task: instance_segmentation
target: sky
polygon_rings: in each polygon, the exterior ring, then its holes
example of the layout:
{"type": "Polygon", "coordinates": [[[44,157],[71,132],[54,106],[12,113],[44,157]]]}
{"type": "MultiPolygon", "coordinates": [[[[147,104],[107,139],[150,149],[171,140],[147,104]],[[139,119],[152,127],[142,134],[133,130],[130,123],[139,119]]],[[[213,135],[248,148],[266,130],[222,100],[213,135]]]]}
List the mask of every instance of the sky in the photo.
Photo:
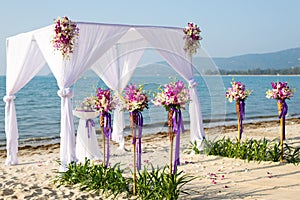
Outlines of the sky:
{"type": "Polygon", "coordinates": [[[115,0],[111,1],[91,0],[75,0],[71,1],[65,0],[28,0],[24,1],[16,0],[2,0],[0,4],[0,75],[4,75],[6,66],[6,38],[53,24],[53,20],[59,16],[68,16],[72,21],[120,24],[146,25],[180,27],[185,27],[188,22],[193,22],[200,26],[202,39],[201,44],[202,48],[212,57],[228,57],[252,53],[263,53],[274,52],[291,48],[300,47],[300,23],[299,16],[300,0],[191,0],[187,1],[181,0],[150,0],[146,1],[138,0],[115,0]]]}

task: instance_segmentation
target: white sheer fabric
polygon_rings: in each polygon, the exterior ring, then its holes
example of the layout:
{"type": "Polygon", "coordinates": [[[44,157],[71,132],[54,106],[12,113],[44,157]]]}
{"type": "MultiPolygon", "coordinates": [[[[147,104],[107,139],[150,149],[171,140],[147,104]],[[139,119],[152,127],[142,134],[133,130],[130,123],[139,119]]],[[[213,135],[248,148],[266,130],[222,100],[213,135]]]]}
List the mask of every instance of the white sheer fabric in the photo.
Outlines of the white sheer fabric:
{"type": "MultiPolygon", "coordinates": [[[[126,42],[121,45],[117,44],[107,51],[92,68],[97,74],[105,83],[108,87],[115,91],[115,95],[120,96],[123,90],[126,86],[132,75],[139,61],[143,54],[145,48],[147,44],[145,40],[138,39],[133,42],[126,42]]],[[[114,112],[113,126],[112,139],[113,140],[119,143],[119,149],[125,149],[124,138],[124,133],[123,131],[125,127],[124,113],[122,108],[118,107],[114,112]]],[[[126,40],[126,38],[133,34],[135,35],[135,38],[138,37],[136,32],[134,29],[130,29],[127,34],[123,36],[120,40],[126,40]]]]}
{"type": "Polygon", "coordinates": [[[47,62],[57,81],[59,88],[58,94],[61,98],[61,129],[60,133],[61,141],[60,151],[61,167],[60,171],[65,171],[67,165],[73,161],[76,161],[75,146],[75,135],[72,111],[71,99],[72,97],[72,92],[70,88],[83,73],[88,69],[117,41],[126,33],[129,27],[123,26],[124,27],[109,26],[105,27],[98,25],[82,23],[78,23],[78,27],[80,31],[78,41],[78,45],[74,47],[74,52],[70,56],[70,60],[64,60],[59,52],[55,52],[50,41],[53,31],[52,33],[53,26],[49,26],[37,32],[35,36],[39,46],[47,62]]]}
{"type": "MultiPolygon", "coordinates": [[[[153,46],[184,79],[190,83],[192,102],[190,103],[191,137],[192,141],[201,141],[204,137],[204,133],[202,123],[202,118],[199,99],[196,90],[193,77],[193,67],[191,63],[191,58],[187,56],[183,50],[184,41],[182,29],[176,28],[136,26],[102,24],[90,23],[77,23],[80,30],[78,41],[74,48],[74,53],[70,55],[70,60],[64,60],[60,52],[55,51],[50,41],[52,37],[54,25],[23,34],[18,35],[7,39],[7,75],[6,96],[3,98],[6,103],[5,110],[5,128],[7,140],[7,157],[6,164],[17,164],[18,134],[16,112],[14,102],[14,94],[22,88],[44,65],[47,62],[57,81],[59,89],[58,94],[61,98],[61,127],[60,134],[61,138],[60,155],[62,166],[60,170],[64,171],[69,163],[76,160],[75,149],[75,135],[72,111],[71,99],[73,95],[71,87],[86,70],[92,67],[108,86],[120,94],[129,81],[132,74],[145,49],[146,42],[153,46]],[[122,43],[121,47],[113,46],[118,43],[122,43]]],[[[117,140],[123,137],[124,117],[121,112],[116,112],[114,120],[114,139],[117,140]]]]}
{"type": "Polygon", "coordinates": [[[45,64],[45,60],[44,60],[40,51],[35,41],[32,40],[32,32],[30,32],[25,34],[21,34],[18,36],[7,39],[7,57],[6,92],[6,96],[2,99],[6,102],[5,111],[5,129],[7,144],[6,146],[7,150],[7,158],[5,164],[8,165],[13,165],[18,164],[17,151],[18,153],[18,136],[19,138],[18,130],[16,113],[14,101],[15,97],[14,94],[26,85],[40,70],[45,64]]]}
{"type": "Polygon", "coordinates": [[[98,112],[85,112],[73,110],[73,114],[80,119],[79,122],[77,131],[76,142],[76,154],[78,161],[79,162],[84,163],[86,158],[92,160],[102,160],[102,155],[100,151],[97,139],[95,127],[95,123],[94,123],[93,119],[100,115],[99,114],[98,112]]]}
{"type": "Polygon", "coordinates": [[[184,78],[189,84],[190,89],[191,101],[189,105],[190,121],[190,132],[191,142],[196,141],[199,147],[205,137],[203,125],[201,109],[200,105],[200,101],[197,93],[193,69],[192,60],[191,56],[187,55],[183,50],[184,42],[182,30],[176,29],[164,29],[166,28],[152,29],[140,28],[138,30],[151,45],[152,47],[156,49],[163,58],[184,78]]]}

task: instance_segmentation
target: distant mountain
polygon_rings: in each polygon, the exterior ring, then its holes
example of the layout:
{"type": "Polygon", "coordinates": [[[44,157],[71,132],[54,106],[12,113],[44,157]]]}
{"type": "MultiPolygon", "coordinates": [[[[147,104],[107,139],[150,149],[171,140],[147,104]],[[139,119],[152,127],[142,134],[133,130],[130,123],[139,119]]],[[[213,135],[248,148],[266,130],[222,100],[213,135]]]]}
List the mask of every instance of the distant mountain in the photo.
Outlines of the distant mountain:
{"type": "Polygon", "coordinates": [[[260,68],[261,69],[285,69],[297,67],[300,67],[300,48],[292,48],[294,49],[289,49],[281,51],[269,53],[257,54],[249,54],[231,57],[225,58],[213,58],[213,60],[220,70],[244,70],[260,68]]]}
{"type": "MultiPolygon", "coordinates": [[[[300,48],[294,48],[281,51],[268,53],[258,54],[249,54],[231,57],[223,58],[217,57],[209,58],[197,57],[193,57],[193,62],[198,70],[194,73],[200,72],[203,74],[210,70],[214,71],[217,69],[211,67],[216,65],[218,70],[227,71],[243,71],[258,69],[258,68],[262,70],[271,69],[277,70],[282,69],[288,69],[300,67],[300,48]]],[[[176,76],[177,73],[172,69],[166,61],[159,61],[161,62],[156,62],[137,67],[134,73],[135,76],[154,76],[176,76]]]]}

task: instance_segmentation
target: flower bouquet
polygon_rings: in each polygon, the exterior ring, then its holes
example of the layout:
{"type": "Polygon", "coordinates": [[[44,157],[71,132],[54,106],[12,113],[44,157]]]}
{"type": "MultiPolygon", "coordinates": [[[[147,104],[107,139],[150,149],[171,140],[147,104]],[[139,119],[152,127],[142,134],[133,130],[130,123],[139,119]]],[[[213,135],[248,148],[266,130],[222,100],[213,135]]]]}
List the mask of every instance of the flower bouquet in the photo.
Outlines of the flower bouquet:
{"type": "Polygon", "coordinates": [[[64,59],[69,59],[69,53],[73,53],[73,49],[75,42],[75,41],[79,34],[79,29],[77,26],[77,24],[68,19],[69,18],[65,16],[61,18],[59,17],[55,20],[54,35],[51,41],[55,50],[59,50],[61,53],[64,59]]]}
{"type": "Polygon", "coordinates": [[[134,166],[133,164],[134,169],[133,176],[134,185],[133,192],[135,196],[136,190],[136,167],[139,171],[141,168],[141,155],[142,151],[141,146],[141,139],[142,135],[143,119],[142,112],[146,107],[148,110],[148,104],[149,102],[148,97],[144,90],[142,85],[138,86],[134,84],[129,84],[124,90],[123,101],[124,105],[124,109],[128,111],[130,115],[130,126],[131,128],[133,141],[132,142],[133,146],[134,158],[134,166]],[[136,133],[136,129],[138,126],[138,136],[136,133]],[[138,141],[138,145],[136,145],[136,141],[138,141]]]}
{"type": "Polygon", "coordinates": [[[96,111],[96,104],[98,99],[97,96],[88,96],[90,97],[85,97],[75,109],[77,111],[93,112],[96,111]]]}
{"type": "Polygon", "coordinates": [[[110,151],[109,143],[111,136],[112,131],[111,120],[111,115],[109,112],[115,109],[116,105],[116,101],[117,100],[112,97],[110,89],[106,89],[98,88],[97,91],[97,99],[96,103],[95,108],[99,113],[100,111],[100,125],[102,134],[103,142],[103,153],[104,157],[103,162],[106,163],[106,167],[107,167],[109,163],[110,151]],[[107,149],[104,149],[106,145],[107,149]],[[108,144],[105,144],[105,140],[106,142],[108,144]],[[106,157],[107,159],[104,158],[106,157]]]}
{"type": "Polygon", "coordinates": [[[175,155],[174,168],[173,173],[176,173],[177,167],[180,163],[179,153],[180,147],[180,130],[184,133],[184,128],[181,114],[181,110],[184,110],[186,105],[190,100],[189,90],[187,89],[182,81],[175,82],[170,82],[169,84],[165,84],[163,88],[161,86],[158,88],[160,92],[156,94],[156,95],[152,103],[157,106],[161,106],[165,107],[166,111],[168,111],[168,131],[170,142],[170,172],[172,175],[172,168],[173,148],[173,144],[174,136],[176,136],[176,144],[175,155]]]}
{"type": "Polygon", "coordinates": [[[242,136],[243,128],[243,121],[245,113],[245,101],[247,98],[252,92],[253,91],[247,90],[245,89],[245,85],[240,82],[232,81],[231,83],[231,87],[227,90],[225,95],[227,99],[231,102],[234,100],[236,103],[236,111],[238,119],[238,141],[239,143],[242,136]]]}
{"type": "Polygon", "coordinates": [[[200,35],[201,30],[200,29],[196,24],[189,22],[187,26],[183,29],[184,35],[185,33],[184,40],[185,38],[185,43],[184,50],[190,54],[188,55],[192,55],[197,53],[197,50],[200,46],[200,42],[199,42],[202,38],[200,35]]]}
{"type": "Polygon", "coordinates": [[[280,145],[281,153],[280,160],[282,163],[283,159],[283,140],[285,140],[285,115],[286,117],[288,111],[288,107],[286,103],[286,99],[291,99],[289,98],[293,97],[294,90],[289,87],[287,83],[288,82],[271,82],[272,89],[267,90],[266,93],[266,97],[270,99],[276,99],[277,101],[278,112],[279,116],[281,129],[280,138],[280,145]]]}

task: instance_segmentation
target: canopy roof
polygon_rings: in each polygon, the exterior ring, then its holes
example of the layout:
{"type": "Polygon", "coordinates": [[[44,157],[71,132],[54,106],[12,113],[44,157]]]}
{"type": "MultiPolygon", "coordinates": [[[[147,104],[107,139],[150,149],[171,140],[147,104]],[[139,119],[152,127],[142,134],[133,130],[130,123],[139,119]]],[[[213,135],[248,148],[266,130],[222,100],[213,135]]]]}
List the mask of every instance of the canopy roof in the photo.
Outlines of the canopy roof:
{"type": "MultiPolygon", "coordinates": [[[[79,36],[69,60],[64,59],[59,51],[55,51],[50,41],[54,33],[54,25],[50,25],[43,28],[32,31],[7,38],[7,54],[6,95],[4,99],[6,103],[5,112],[5,129],[7,141],[7,156],[6,165],[18,164],[17,156],[18,142],[18,130],[16,114],[14,102],[15,94],[23,87],[47,64],[55,77],[59,88],[58,94],[61,98],[61,128],[60,132],[61,140],[61,151],[60,156],[63,167],[69,163],[76,160],[75,149],[75,136],[71,100],[73,93],[70,87],[90,68],[96,72],[113,91],[120,93],[128,82],[145,49],[150,47],[154,49],[167,61],[169,65],[189,83],[191,96],[192,100],[190,104],[190,123],[191,141],[196,141],[200,144],[204,136],[199,98],[197,94],[192,62],[192,57],[185,52],[183,48],[185,42],[182,28],[155,26],[125,25],[94,23],[78,22],[79,36]]],[[[114,129],[113,138],[117,141],[122,142],[124,121],[120,111],[114,113],[114,129]]]]}

